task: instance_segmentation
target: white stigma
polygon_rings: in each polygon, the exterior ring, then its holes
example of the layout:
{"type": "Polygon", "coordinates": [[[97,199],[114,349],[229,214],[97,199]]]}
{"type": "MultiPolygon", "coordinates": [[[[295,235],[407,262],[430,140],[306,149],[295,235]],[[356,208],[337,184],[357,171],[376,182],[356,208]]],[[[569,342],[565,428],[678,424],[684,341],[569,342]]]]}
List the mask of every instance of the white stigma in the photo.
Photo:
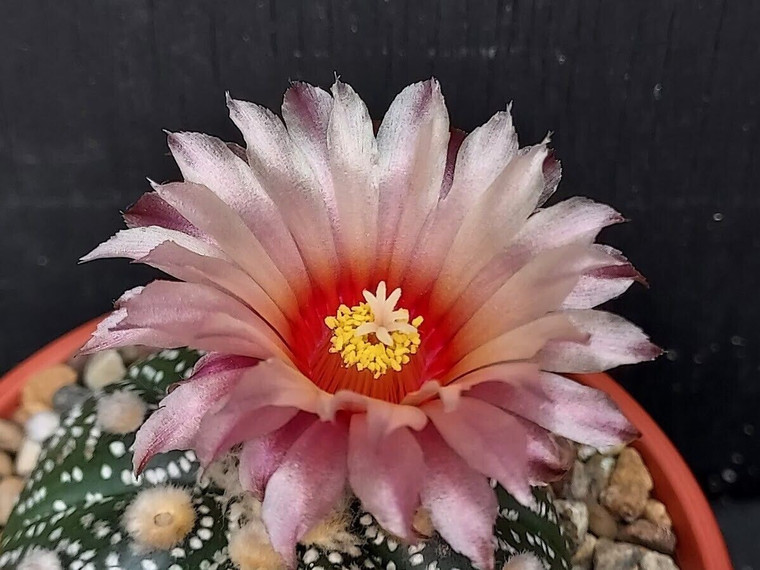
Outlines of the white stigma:
{"type": "Polygon", "coordinates": [[[405,309],[395,309],[396,304],[399,300],[401,295],[401,289],[397,288],[386,298],[386,283],[382,280],[378,285],[375,295],[364,289],[363,295],[371,310],[374,321],[357,326],[354,335],[360,337],[373,333],[379,341],[388,346],[393,346],[393,340],[390,333],[398,331],[403,333],[412,334],[417,332],[417,328],[409,323],[409,312],[405,309]]]}

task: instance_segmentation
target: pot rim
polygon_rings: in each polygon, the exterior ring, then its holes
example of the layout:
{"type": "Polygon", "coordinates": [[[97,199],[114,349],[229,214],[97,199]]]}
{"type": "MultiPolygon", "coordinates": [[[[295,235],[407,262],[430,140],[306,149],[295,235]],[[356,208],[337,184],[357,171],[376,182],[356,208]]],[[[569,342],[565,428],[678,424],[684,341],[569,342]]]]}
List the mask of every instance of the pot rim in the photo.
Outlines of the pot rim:
{"type": "MultiPolygon", "coordinates": [[[[610,396],[643,435],[631,445],[641,453],[654,479],[654,496],[665,504],[672,519],[678,542],[676,557],[679,566],[685,570],[733,570],[725,542],[708,501],[681,455],[656,423],[629,393],[606,373],[571,375],[575,379],[588,386],[602,390],[610,396]]],[[[77,327],[48,344],[0,377],[0,418],[8,418],[19,405],[21,390],[26,378],[37,371],[53,365],[66,362],[88,339],[103,317],[99,317],[77,327]]]]}

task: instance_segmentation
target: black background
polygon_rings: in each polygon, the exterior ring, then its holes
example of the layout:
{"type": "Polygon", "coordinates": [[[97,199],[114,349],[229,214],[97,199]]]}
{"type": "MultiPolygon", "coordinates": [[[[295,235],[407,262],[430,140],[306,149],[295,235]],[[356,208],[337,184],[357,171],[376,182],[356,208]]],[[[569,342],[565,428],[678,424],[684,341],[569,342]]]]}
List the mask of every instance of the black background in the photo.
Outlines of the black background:
{"type": "Polygon", "coordinates": [[[674,440],[711,497],[750,498],[760,492],[760,371],[757,288],[760,263],[758,176],[760,75],[760,2],[717,0],[556,0],[339,1],[277,2],[270,0],[223,2],[147,0],[4,1],[0,8],[0,231],[3,257],[0,266],[0,371],[7,369],[40,346],[88,318],[104,312],[123,289],[146,281],[151,273],[118,260],[77,266],[76,259],[121,227],[119,212],[147,189],[146,176],[162,181],[180,176],[168,155],[162,129],[203,131],[236,141],[241,139],[225,114],[224,91],[277,109],[289,79],[303,79],[328,87],[336,71],[362,94],[375,118],[380,118],[395,93],[410,82],[434,75],[441,81],[454,125],[470,130],[511,101],[522,143],[534,143],[550,131],[565,172],[558,198],[581,194],[612,204],[632,221],[604,232],[603,239],[622,249],[649,279],[651,289],[634,288],[613,308],[645,328],[670,353],[657,362],[614,372],[674,440]]]}

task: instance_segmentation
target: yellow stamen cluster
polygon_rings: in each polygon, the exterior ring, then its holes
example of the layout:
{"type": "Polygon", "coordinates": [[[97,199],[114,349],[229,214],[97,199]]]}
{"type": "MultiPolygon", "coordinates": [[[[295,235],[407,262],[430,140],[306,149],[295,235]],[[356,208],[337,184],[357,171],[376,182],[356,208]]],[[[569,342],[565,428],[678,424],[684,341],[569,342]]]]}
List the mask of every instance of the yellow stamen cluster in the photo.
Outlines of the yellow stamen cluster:
{"type": "Polygon", "coordinates": [[[330,316],[325,319],[325,323],[333,332],[329,352],[340,354],[346,367],[355,366],[359,371],[368,370],[373,373],[376,380],[390,369],[400,371],[402,366],[410,361],[410,356],[416,353],[420,344],[420,333],[415,329],[422,324],[423,320],[421,316],[416,317],[409,326],[407,316],[405,331],[397,330],[389,332],[391,341],[390,345],[378,340],[375,333],[356,334],[356,330],[362,325],[374,323],[375,318],[369,304],[363,302],[350,308],[344,304],[340,305],[336,316],[330,316]],[[413,332],[408,329],[414,327],[413,332]]]}

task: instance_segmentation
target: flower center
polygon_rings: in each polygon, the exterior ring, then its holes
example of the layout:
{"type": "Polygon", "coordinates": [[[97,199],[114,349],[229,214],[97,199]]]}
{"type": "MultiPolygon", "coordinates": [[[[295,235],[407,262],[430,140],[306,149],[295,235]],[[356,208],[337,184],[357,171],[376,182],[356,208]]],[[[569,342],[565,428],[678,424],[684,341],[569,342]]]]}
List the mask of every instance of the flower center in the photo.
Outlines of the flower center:
{"type": "Polygon", "coordinates": [[[420,344],[420,335],[417,329],[424,320],[420,315],[410,323],[408,310],[394,308],[401,297],[401,289],[397,288],[386,298],[386,284],[381,280],[375,294],[364,289],[363,294],[366,301],[350,308],[344,304],[339,307],[336,316],[330,316],[325,319],[325,323],[333,332],[330,342],[329,352],[341,354],[345,367],[355,366],[359,371],[368,370],[373,373],[376,380],[390,369],[400,371],[402,366],[410,361],[410,356],[416,353],[420,344]]]}

